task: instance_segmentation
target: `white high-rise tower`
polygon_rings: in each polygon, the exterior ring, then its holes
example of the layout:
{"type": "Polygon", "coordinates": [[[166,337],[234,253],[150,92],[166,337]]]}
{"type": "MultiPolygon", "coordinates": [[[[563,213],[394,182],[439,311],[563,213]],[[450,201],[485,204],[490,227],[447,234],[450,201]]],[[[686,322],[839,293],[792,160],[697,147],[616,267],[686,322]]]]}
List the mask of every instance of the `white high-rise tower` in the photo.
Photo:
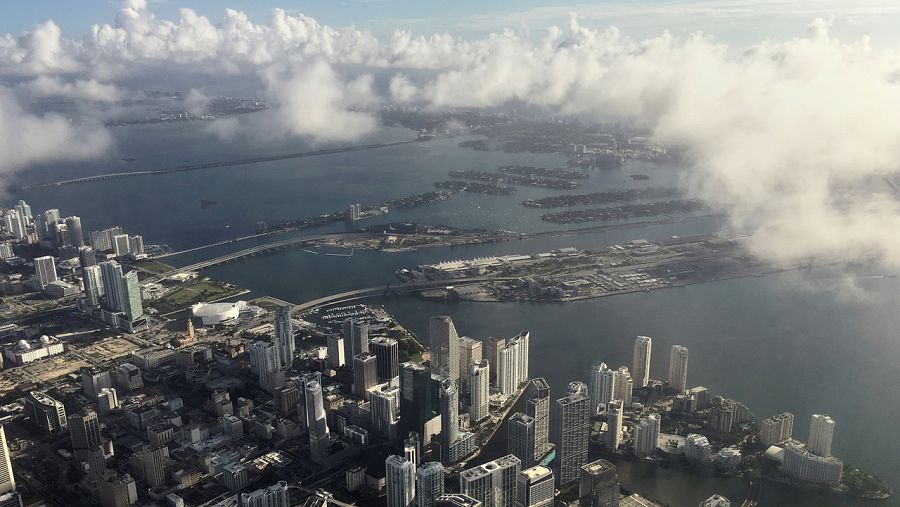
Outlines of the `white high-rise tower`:
{"type": "Polygon", "coordinates": [[[646,387],[650,379],[650,366],[652,342],[651,338],[647,336],[638,336],[635,341],[633,353],[632,376],[634,385],[639,388],[646,387]]]}
{"type": "Polygon", "coordinates": [[[807,448],[810,452],[819,456],[826,457],[830,456],[835,423],[830,416],[818,414],[813,414],[811,419],[808,443],[807,448]]]}
{"type": "Polygon", "coordinates": [[[689,356],[687,347],[679,345],[673,345],[670,352],[668,376],[669,386],[679,392],[685,392],[687,385],[688,360],[689,356]]]}

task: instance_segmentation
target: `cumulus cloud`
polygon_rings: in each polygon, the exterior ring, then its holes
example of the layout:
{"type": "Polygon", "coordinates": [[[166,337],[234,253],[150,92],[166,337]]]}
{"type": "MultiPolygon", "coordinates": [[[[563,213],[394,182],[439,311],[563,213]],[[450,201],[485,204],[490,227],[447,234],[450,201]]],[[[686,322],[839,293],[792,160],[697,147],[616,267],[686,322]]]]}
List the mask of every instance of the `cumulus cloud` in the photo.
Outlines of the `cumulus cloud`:
{"type": "Polygon", "coordinates": [[[200,89],[196,88],[192,88],[188,93],[184,100],[184,105],[187,111],[192,114],[197,116],[205,114],[207,112],[210,101],[209,97],[200,89]]]}
{"type": "Polygon", "coordinates": [[[55,96],[87,101],[111,103],[117,102],[123,98],[123,93],[116,85],[109,83],[103,83],[93,79],[79,79],[69,82],[55,76],[38,76],[37,78],[19,85],[19,89],[34,97],[50,97],[55,96]]]}
{"type": "Polygon", "coordinates": [[[41,116],[30,114],[21,107],[10,90],[0,87],[0,166],[0,177],[33,164],[88,159],[98,156],[111,146],[111,137],[102,127],[83,126],[73,127],[64,117],[52,114],[41,116]]]}

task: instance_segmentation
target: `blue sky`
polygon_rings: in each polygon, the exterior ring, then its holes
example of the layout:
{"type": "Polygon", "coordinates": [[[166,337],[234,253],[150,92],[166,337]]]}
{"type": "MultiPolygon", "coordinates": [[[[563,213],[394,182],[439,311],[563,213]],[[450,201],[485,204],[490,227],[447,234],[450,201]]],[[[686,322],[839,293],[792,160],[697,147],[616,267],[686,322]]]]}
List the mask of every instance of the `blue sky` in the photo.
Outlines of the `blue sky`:
{"type": "MultiPolygon", "coordinates": [[[[268,23],[273,8],[280,7],[292,13],[303,13],[331,26],[353,26],[370,30],[377,35],[384,35],[400,27],[418,34],[447,32],[464,37],[476,37],[505,28],[537,34],[550,25],[566,25],[569,12],[577,12],[583,23],[593,27],[617,26],[627,34],[637,37],[654,36],[665,30],[680,34],[702,31],[724,41],[739,44],[752,44],[767,38],[783,38],[801,34],[808,23],[816,17],[835,17],[833,33],[850,38],[868,35],[877,40],[900,42],[900,2],[893,0],[567,0],[558,1],[536,0],[249,0],[150,0],[150,8],[160,18],[178,20],[180,7],[188,7],[216,22],[227,7],[243,11],[256,23],[268,23]]],[[[69,37],[77,38],[86,33],[93,23],[113,23],[121,2],[114,0],[0,0],[4,14],[0,19],[0,33],[18,34],[47,19],[54,19],[69,37]]]]}

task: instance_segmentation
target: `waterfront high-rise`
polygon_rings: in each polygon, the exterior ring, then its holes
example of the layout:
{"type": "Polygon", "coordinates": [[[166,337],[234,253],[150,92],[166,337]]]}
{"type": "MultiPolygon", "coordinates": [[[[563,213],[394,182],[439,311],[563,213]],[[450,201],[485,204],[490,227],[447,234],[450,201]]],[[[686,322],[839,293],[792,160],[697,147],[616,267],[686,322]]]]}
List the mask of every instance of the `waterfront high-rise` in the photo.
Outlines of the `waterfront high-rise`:
{"type": "Polygon", "coordinates": [[[487,360],[482,360],[477,363],[473,363],[469,365],[468,369],[469,403],[469,413],[472,424],[476,424],[486,419],[489,415],[489,364],[487,360]]]}
{"type": "Polygon", "coordinates": [[[397,437],[398,433],[398,421],[400,390],[400,387],[385,385],[369,391],[370,397],[370,413],[372,430],[378,435],[386,439],[393,439],[397,437]]]}
{"type": "Polygon", "coordinates": [[[352,358],[359,354],[369,352],[369,348],[368,325],[354,319],[346,319],[343,323],[343,333],[345,352],[345,357],[352,358]]]}
{"type": "Polygon", "coordinates": [[[842,461],[832,456],[823,456],[815,454],[795,441],[788,441],[784,446],[784,460],[781,468],[783,472],[790,476],[803,481],[832,486],[839,484],[842,478],[843,466],[842,461]]]}
{"type": "Polygon", "coordinates": [[[415,465],[403,457],[396,455],[391,455],[386,458],[385,463],[385,486],[387,493],[387,507],[412,507],[416,494],[416,486],[415,465]]]}
{"type": "Polygon", "coordinates": [[[440,376],[447,377],[455,381],[459,380],[459,336],[451,318],[447,316],[434,316],[429,319],[429,343],[431,351],[431,369],[440,376]]]}
{"type": "Polygon", "coordinates": [[[68,425],[65,408],[63,404],[43,392],[31,391],[24,399],[27,414],[35,425],[47,431],[52,434],[66,429],[68,425]]]}
{"type": "Polygon", "coordinates": [[[438,462],[428,462],[423,464],[416,469],[416,501],[417,507],[434,507],[436,499],[444,493],[444,468],[442,464],[438,462]]]}
{"type": "Polygon", "coordinates": [[[607,450],[611,452],[617,451],[621,442],[622,426],[624,415],[623,404],[622,400],[613,400],[608,403],[606,407],[607,421],[607,431],[605,435],[605,442],[607,450]]]}
{"type": "Polygon", "coordinates": [[[706,463],[711,459],[712,453],[712,448],[706,436],[690,433],[685,439],[684,454],[687,459],[701,463],[706,463]]]}
{"type": "Polygon", "coordinates": [[[463,471],[459,477],[460,484],[459,488],[461,493],[475,499],[481,503],[483,507],[512,507],[516,497],[516,480],[521,468],[521,463],[519,459],[511,454],[498,459],[463,471]]]}
{"type": "Polygon", "coordinates": [[[580,468],[587,462],[590,427],[590,400],[587,387],[584,383],[575,381],[569,384],[566,396],[556,401],[557,421],[556,441],[559,472],[558,477],[559,485],[564,485],[578,480],[580,468]]]}
{"type": "Polygon", "coordinates": [[[34,258],[34,266],[36,274],[36,289],[43,290],[50,283],[58,280],[54,259],[52,256],[44,256],[40,257],[34,258]]]}
{"type": "Polygon", "coordinates": [[[441,426],[441,443],[442,445],[441,456],[447,456],[452,445],[458,438],[458,423],[459,419],[458,412],[459,399],[458,394],[458,386],[454,380],[448,378],[441,381],[440,402],[441,426]]]}
{"type": "Polygon", "coordinates": [[[283,305],[277,309],[274,327],[274,341],[276,349],[278,363],[280,368],[289,369],[293,362],[293,358],[295,350],[295,344],[293,328],[293,322],[291,316],[292,307],[289,305],[283,305]]]}
{"type": "Polygon", "coordinates": [[[288,489],[288,485],[286,481],[281,481],[271,486],[248,493],[242,493],[240,496],[241,507],[290,507],[290,501],[288,489]]]}
{"type": "Polygon", "coordinates": [[[399,345],[396,339],[381,337],[377,337],[369,340],[369,347],[370,353],[374,354],[376,358],[376,367],[378,382],[382,383],[392,381],[399,373],[399,345]]]}
{"type": "Polygon", "coordinates": [[[344,354],[345,351],[344,346],[344,338],[341,336],[334,335],[327,338],[327,363],[329,368],[336,369],[346,364],[346,358],[344,354]]]}
{"type": "Polygon", "coordinates": [[[95,264],[94,266],[88,266],[82,269],[85,296],[87,305],[93,307],[101,306],[101,296],[104,295],[101,268],[95,264]]]}
{"type": "Polygon", "coordinates": [[[523,470],[517,474],[516,497],[514,503],[515,507],[550,507],[554,504],[555,492],[555,486],[553,474],[551,470],[543,466],[533,466],[523,470]]]}
{"type": "Polygon", "coordinates": [[[459,342],[460,360],[459,372],[460,376],[460,387],[464,392],[468,392],[469,387],[467,374],[471,364],[478,364],[483,360],[482,346],[482,342],[465,336],[460,338],[459,342]]]}
{"type": "Polygon", "coordinates": [[[65,219],[65,221],[67,232],[66,243],[74,247],[79,248],[83,247],[85,244],[81,221],[80,217],[76,216],[70,216],[65,219]]]}
{"type": "Polygon", "coordinates": [[[0,424],[0,455],[0,482],[0,494],[4,494],[15,490],[16,486],[11,461],[8,445],[5,433],[5,427],[0,424]]]}
{"type": "Polygon", "coordinates": [[[593,415],[604,406],[616,397],[615,388],[616,383],[615,378],[616,373],[607,366],[605,362],[596,362],[591,367],[589,381],[589,390],[591,398],[591,411],[593,415]]]}
{"type": "Polygon", "coordinates": [[[326,465],[330,443],[330,438],[320,381],[311,379],[305,379],[304,390],[304,399],[309,436],[311,461],[321,465],[326,465]]]}
{"type": "Polygon", "coordinates": [[[635,454],[639,457],[651,456],[657,449],[660,431],[660,416],[657,414],[651,414],[642,419],[635,425],[634,440],[635,454]]]}
{"type": "Polygon", "coordinates": [[[530,381],[526,395],[526,414],[535,419],[535,448],[534,455],[536,459],[544,456],[549,450],[550,389],[549,385],[543,377],[538,377],[530,381]]]}
{"type": "Polygon", "coordinates": [[[485,357],[489,362],[491,370],[490,381],[495,385],[497,385],[498,360],[498,352],[506,347],[506,339],[502,337],[492,336],[485,340],[483,353],[485,357]]]}
{"type": "Polygon", "coordinates": [[[633,391],[633,381],[627,366],[621,366],[615,373],[615,386],[614,390],[616,399],[621,399],[625,407],[629,407],[632,405],[633,391]]]}
{"type": "Polygon", "coordinates": [[[528,380],[529,368],[528,369],[530,333],[524,332],[504,342],[497,342],[496,357],[497,366],[496,385],[502,394],[510,396],[518,389],[520,385],[528,380]]]}
{"type": "Polygon", "coordinates": [[[534,418],[519,412],[511,416],[508,421],[508,429],[507,452],[519,458],[523,467],[531,467],[536,463],[535,450],[535,422],[534,418]]]}
{"type": "Polygon", "coordinates": [[[759,431],[760,442],[767,447],[791,438],[792,434],[794,418],[793,414],[785,411],[784,413],[764,419],[760,424],[760,433],[759,431]]]}
{"type": "Polygon", "coordinates": [[[377,384],[377,361],[376,356],[368,352],[364,352],[353,357],[354,389],[354,394],[361,399],[368,399],[368,390],[377,384]]]}
{"type": "Polygon", "coordinates": [[[639,336],[635,339],[633,354],[633,360],[631,374],[636,387],[640,388],[648,386],[650,378],[650,365],[652,346],[652,339],[647,336],[639,336]]]}
{"type": "Polygon", "coordinates": [[[830,416],[818,414],[814,414],[811,418],[810,428],[807,449],[814,454],[823,457],[830,457],[835,423],[830,416]]]}
{"type": "Polygon", "coordinates": [[[619,481],[616,467],[612,462],[601,459],[583,465],[580,472],[579,495],[579,507],[619,507],[619,481]]]}
{"type": "Polygon", "coordinates": [[[670,387],[680,393],[684,392],[687,387],[687,383],[688,363],[689,355],[687,347],[679,345],[672,345],[669,358],[668,381],[670,387]]]}

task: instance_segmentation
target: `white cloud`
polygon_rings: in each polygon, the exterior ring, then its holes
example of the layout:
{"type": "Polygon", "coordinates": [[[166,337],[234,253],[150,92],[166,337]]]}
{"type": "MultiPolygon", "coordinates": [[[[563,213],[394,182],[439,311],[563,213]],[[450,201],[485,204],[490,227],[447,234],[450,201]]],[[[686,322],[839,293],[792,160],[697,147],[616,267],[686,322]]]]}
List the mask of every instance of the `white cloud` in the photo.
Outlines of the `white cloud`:
{"type": "Polygon", "coordinates": [[[32,80],[21,84],[17,87],[27,94],[36,97],[44,97],[57,96],[86,101],[113,103],[122,99],[124,93],[114,84],[100,82],[93,79],[79,79],[69,82],[54,76],[39,76],[32,80]]]}

